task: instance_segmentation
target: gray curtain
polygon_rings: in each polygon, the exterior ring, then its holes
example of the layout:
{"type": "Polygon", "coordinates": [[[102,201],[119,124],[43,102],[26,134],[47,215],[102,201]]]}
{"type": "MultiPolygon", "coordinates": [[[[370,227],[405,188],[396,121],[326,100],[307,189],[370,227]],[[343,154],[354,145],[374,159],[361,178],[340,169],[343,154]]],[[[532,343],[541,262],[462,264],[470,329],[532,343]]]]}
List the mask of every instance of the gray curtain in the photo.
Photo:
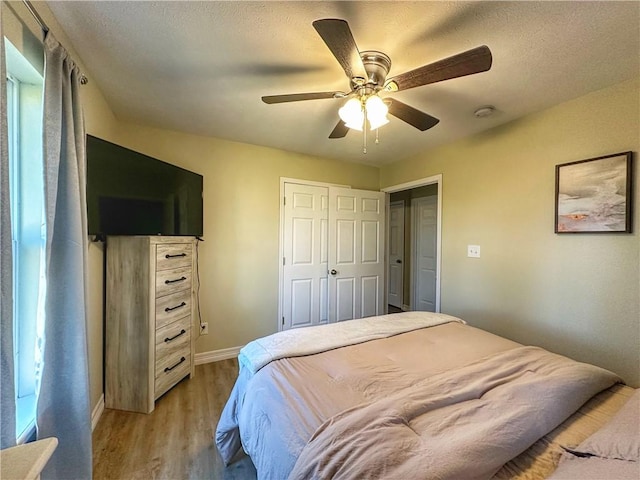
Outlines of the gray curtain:
{"type": "Polygon", "coordinates": [[[0,373],[0,448],[6,448],[15,445],[16,437],[16,416],[13,343],[13,279],[12,256],[12,243],[9,184],[8,134],[7,129],[7,94],[4,37],[2,33],[2,11],[4,3],[0,1],[0,112],[1,116],[0,145],[0,316],[0,360],[1,364],[0,373]]]}
{"type": "Polygon", "coordinates": [[[69,479],[91,479],[92,473],[91,425],[88,372],[86,321],[86,271],[88,248],[85,189],[86,175],[85,135],[79,95],[80,72],[66,51],[49,32],[45,38],[44,136],[43,140],[46,225],[47,230],[44,353],[44,364],[37,408],[37,424],[38,438],[54,436],[59,440],[58,448],[43,471],[42,478],[69,479]]]}

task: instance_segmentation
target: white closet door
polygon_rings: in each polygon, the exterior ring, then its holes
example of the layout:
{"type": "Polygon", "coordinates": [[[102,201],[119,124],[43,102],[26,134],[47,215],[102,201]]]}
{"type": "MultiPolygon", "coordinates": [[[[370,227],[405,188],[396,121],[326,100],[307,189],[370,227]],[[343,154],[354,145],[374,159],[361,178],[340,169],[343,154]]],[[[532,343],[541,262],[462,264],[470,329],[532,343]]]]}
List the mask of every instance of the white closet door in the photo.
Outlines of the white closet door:
{"type": "Polygon", "coordinates": [[[421,198],[413,199],[412,204],[415,214],[414,219],[416,267],[415,275],[414,310],[436,312],[437,256],[437,195],[421,198]]]}
{"type": "Polygon", "coordinates": [[[283,310],[283,329],[321,324],[327,322],[327,276],[328,202],[328,187],[285,183],[284,223],[283,296],[282,302],[283,310]]]}
{"type": "Polygon", "coordinates": [[[404,218],[405,212],[404,201],[390,203],[389,220],[389,261],[388,269],[389,277],[388,304],[402,309],[403,304],[404,264],[404,218]]]}
{"type": "Polygon", "coordinates": [[[379,192],[329,187],[329,240],[328,244],[329,294],[329,322],[333,322],[384,314],[384,245],[385,193],[379,192]]]}

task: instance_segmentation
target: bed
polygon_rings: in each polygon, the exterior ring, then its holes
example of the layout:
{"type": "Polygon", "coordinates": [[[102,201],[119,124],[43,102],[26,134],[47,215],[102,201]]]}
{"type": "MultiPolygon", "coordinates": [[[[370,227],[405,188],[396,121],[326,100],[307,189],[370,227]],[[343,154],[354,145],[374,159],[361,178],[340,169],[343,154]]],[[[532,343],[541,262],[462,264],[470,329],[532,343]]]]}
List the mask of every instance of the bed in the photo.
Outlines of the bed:
{"type": "Polygon", "coordinates": [[[521,479],[545,478],[554,471],[567,448],[575,447],[605,424],[634,394],[615,374],[595,366],[574,361],[535,347],[525,346],[468,325],[462,320],[448,315],[423,312],[408,312],[282,332],[250,342],[239,352],[240,373],[216,428],[216,444],[224,461],[228,464],[244,452],[251,457],[260,479],[356,478],[521,479]]]}

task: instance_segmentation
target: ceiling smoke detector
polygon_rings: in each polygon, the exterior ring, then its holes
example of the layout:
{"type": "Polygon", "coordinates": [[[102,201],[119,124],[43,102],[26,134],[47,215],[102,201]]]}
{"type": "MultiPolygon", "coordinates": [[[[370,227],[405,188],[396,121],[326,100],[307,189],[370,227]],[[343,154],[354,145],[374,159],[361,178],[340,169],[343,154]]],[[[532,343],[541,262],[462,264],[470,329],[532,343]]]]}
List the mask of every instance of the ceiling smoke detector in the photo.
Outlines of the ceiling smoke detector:
{"type": "Polygon", "coordinates": [[[474,112],[474,116],[478,118],[485,118],[490,116],[495,112],[495,108],[496,107],[488,105],[490,106],[484,106],[479,108],[474,112]]]}

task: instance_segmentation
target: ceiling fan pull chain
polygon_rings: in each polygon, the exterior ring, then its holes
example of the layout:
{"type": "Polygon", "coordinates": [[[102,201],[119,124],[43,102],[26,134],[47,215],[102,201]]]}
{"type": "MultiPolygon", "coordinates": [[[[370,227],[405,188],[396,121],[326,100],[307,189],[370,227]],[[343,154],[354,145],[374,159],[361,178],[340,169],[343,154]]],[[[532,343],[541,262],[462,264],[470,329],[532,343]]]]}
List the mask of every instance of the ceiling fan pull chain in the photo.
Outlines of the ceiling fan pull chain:
{"type": "Polygon", "coordinates": [[[377,146],[380,142],[379,141],[379,128],[374,132],[376,132],[375,143],[377,146]]]}

